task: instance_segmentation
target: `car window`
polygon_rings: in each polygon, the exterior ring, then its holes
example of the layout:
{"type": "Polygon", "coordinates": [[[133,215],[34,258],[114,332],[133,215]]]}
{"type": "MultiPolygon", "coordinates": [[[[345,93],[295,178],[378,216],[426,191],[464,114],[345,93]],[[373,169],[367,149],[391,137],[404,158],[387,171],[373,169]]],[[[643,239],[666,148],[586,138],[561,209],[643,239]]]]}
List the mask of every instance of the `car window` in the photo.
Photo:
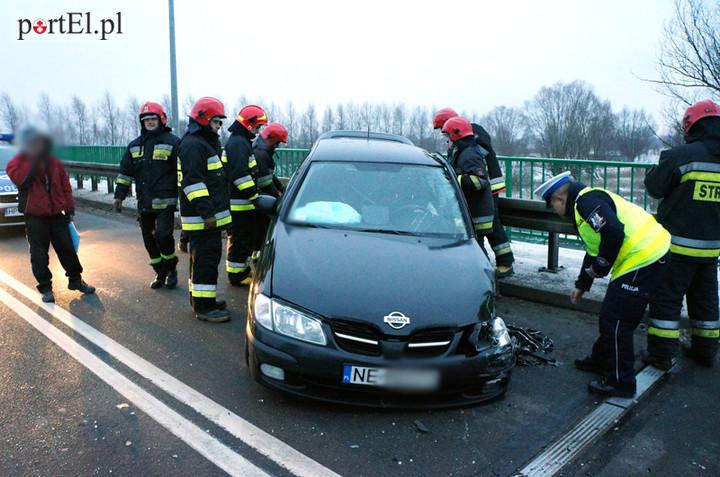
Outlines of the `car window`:
{"type": "Polygon", "coordinates": [[[12,159],[17,152],[16,148],[8,147],[0,147],[0,170],[5,170],[8,162],[12,159]]]}
{"type": "Polygon", "coordinates": [[[288,220],[292,223],[306,225],[414,235],[446,236],[456,238],[467,237],[467,230],[456,191],[442,167],[380,163],[330,162],[316,162],[311,164],[288,213],[288,220]]]}

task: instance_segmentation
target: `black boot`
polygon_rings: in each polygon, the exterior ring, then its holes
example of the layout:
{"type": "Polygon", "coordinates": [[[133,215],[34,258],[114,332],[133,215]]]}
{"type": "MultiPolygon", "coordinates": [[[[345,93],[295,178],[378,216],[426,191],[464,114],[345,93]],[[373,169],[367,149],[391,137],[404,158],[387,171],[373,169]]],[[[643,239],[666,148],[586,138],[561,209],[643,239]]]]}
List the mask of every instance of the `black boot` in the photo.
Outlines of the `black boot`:
{"type": "Polygon", "coordinates": [[[43,302],[48,303],[52,303],[56,300],[55,299],[54,295],[51,289],[47,291],[41,292],[42,298],[41,298],[43,302]]]}
{"type": "Polygon", "coordinates": [[[573,362],[576,368],[582,371],[594,373],[600,375],[604,375],[605,371],[604,367],[590,356],[588,356],[582,359],[577,359],[573,362]]]}
{"type": "Polygon", "coordinates": [[[221,299],[217,299],[215,303],[215,308],[219,310],[225,310],[227,309],[227,305],[226,301],[221,299]]]}
{"type": "Polygon", "coordinates": [[[75,290],[79,291],[84,294],[91,294],[95,293],[96,288],[92,286],[80,279],[80,280],[70,282],[68,285],[68,290],[75,290]]]}
{"type": "Polygon", "coordinates": [[[226,310],[222,310],[214,308],[214,309],[202,311],[196,311],[196,317],[198,320],[211,322],[216,323],[226,322],[230,320],[230,313],[226,310]]]}
{"type": "Polygon", "coordinates": [[[168,271],[163,265],[162,263],[158,264],[152,266],[155,271],[155,276],[153,280],[149,286],[153,289],[157,289],[162,288],[165,283],[168,271]]]}
{"type": "Polygon", "coordinates": [[[167,274],[165,282],[165,287],[169,289],[174,289],[177,285],[178,281],[177,268],[178,258],[174,258],[169,260],[165,260],[163,263],[167,271],[167,274]]]}
{"type": "Polygon", "coordinates": [[[605,379],[589,382],[588,389],[591,393],[606,397],[614,397],[633,398],[636,392],[636,385],[617,385],[609,384],[605,379]]]}
{"type": "Polygon", "coordinates": [[[676,359],[672,358],[662,357],[651,354],[648,350],[643,350],[641,353],[641,360],[646,364],[654,367],[659,369],[663,371],[668,371],[676,364],[676,359]]]}
{"type": "Polygon", "coordinates": [[[681,348],[683,355],[693,360],[697,364],[709,368],[714,366],[714,357],[705,356],[698,353],[697,349],[692,347],[690,344],[682,343],[681,348]]]}

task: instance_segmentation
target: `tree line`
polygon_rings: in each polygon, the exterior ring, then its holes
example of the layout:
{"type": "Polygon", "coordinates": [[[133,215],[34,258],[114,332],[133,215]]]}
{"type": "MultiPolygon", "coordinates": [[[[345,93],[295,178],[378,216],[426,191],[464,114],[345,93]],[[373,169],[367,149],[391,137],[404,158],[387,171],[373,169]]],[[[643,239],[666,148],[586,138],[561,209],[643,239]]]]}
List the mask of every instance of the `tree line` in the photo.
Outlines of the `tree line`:
{"type": "MultiPolygon", "coordinates": [[[[482,115],[456,106],[461,115],[484,126],[492,135],[497,154],[511,156],[534,156],[602,160],[633,160],[658,146],[653,120],[645,110],[613,109],[610,101],[599,97],[591,86],[581,80],[568,83],[559,83],[542,88],[520,108],[499,106],[482,115]]],[[[406,136],[419,146],[432,151],[445,151],[445,140],[431,127],[435,107],[382,103],[378,104],[349,102],[329,105],[319,112],[313,104],[300,108],[292,102],[281,105],[263,100],[241,97],[233,103],[225,102],[229,123],[242,105],[250,103],[260,104],[266,109],[270,120],[283,123],[289,132],[288,147],[309,148],[324,131],[342,129],[392,133],[406,136]]],[[[139,126],[137,115],[143,100],[132,96],[122,104],[108,91],[98,102],[90,103],[75,95],[66,103],[53,101],[47,94],[42,94],[33,109],[16,101],[7,93],[0,95],[0,117],[6,129],[14,132],[24,122],[38,123],[52,132],[60,143],[85,145],[96,144],[118,145],[125,144],[138,134],[139,126]]],[[[180,128],[184,130],[187,116],[196,98],[188,95],[181,104],[180,128]]],[[[170,116],[169,98],[167,94],[160,101],[170,116]]]]}

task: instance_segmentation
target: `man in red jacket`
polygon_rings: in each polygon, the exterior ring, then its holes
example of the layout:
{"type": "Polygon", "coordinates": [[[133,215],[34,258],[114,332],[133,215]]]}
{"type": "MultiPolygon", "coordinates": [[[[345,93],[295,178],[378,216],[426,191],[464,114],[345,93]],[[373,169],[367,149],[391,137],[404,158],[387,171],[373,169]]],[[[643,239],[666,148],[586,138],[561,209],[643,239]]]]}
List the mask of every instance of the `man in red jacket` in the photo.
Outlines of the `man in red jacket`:
{"type": "Polygon", "coordinates": [[[41,292],[43,302],[53,302],[52,277],[49,267],[49,246],[51,242],[69,281],[68,288],[87,294],[95,293],[95,288],[84,282],[81,277],[82,268],[73,244],[68,227],[74,214],[74,203],[68,175],[60,161],[51,154],[52,142],[49,137],[34,130],[27,129],[21,133],[21,152],[7,164],[7,174],[19,190],[19,210],[25,214],[27,238],[30,246],[32,272],[38,283],[37,289],[41,292]]]}

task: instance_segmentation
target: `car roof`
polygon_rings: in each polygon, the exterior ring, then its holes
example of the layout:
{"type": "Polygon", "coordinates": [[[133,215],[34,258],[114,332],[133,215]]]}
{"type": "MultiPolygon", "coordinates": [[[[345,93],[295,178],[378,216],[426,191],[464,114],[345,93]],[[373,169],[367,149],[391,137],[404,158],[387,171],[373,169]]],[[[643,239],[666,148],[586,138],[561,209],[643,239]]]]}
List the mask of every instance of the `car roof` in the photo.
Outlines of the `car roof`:
{"type": "Polygon", "coordinates": [[[370,133],[369,138],[367,132],[349,131],[331,131],[320,136],[315,145],[311,154],[308,158],[311,162],[322,161],[355,162],[380,162],[439,166],[437,160],[431,157],[425,150],[415,146],[408,139],[401,136],[379,133],[370,133]]]}

